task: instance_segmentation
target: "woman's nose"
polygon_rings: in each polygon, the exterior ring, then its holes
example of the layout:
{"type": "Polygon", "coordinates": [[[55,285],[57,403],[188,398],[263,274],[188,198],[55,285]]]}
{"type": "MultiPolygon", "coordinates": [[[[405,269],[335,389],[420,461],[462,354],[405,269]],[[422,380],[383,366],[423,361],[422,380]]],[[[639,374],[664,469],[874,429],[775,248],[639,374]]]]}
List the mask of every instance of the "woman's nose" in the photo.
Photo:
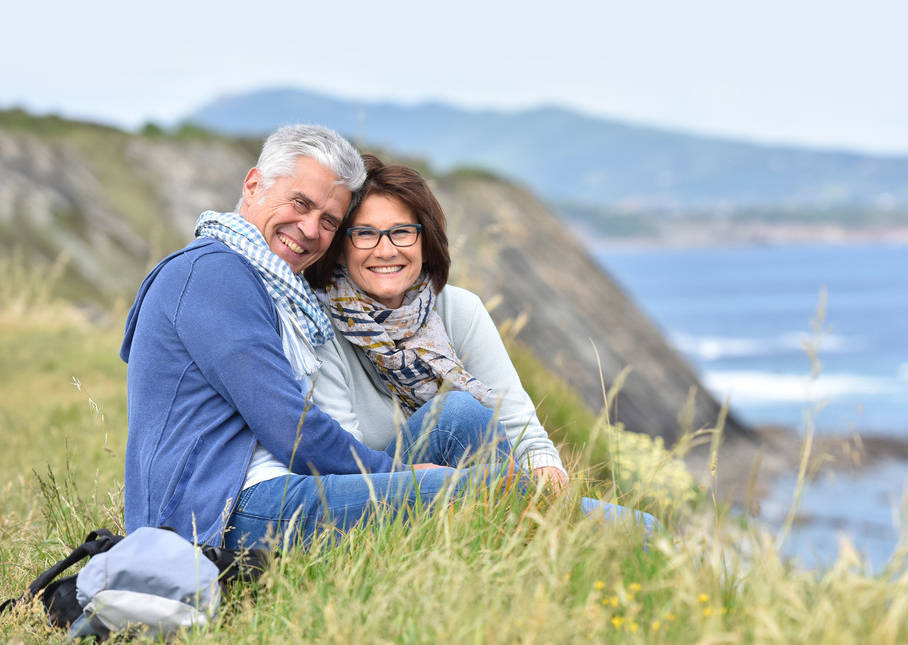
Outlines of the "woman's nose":
{"type": "Polygon", "coordinates": [[[388,257],[396,255],[397,251],[396,247],[392,243],[389,236],[386,234],[382,234],[378,243],[374,250],[374,254],[380,257],[388,257]]]}

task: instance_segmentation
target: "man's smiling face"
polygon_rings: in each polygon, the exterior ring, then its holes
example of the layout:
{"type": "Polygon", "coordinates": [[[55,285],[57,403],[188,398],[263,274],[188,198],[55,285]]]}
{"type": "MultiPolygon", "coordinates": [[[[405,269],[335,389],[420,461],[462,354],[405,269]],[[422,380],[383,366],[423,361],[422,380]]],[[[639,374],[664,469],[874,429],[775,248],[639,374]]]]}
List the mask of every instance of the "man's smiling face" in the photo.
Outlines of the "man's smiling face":
{"type": "Polygon", "coordinates": [[[311,158],[298,156],[293,175],[278,178],[266,190],[261,174],[256,167],[250,170],[244,182],[240,214],[259,229],[272,251],[287,262],[293,272],[298,273],[318,260],[328,248],[351,201],[351,192],[345,186],[336,183],[337,179],[333,172],[311,158]]]}

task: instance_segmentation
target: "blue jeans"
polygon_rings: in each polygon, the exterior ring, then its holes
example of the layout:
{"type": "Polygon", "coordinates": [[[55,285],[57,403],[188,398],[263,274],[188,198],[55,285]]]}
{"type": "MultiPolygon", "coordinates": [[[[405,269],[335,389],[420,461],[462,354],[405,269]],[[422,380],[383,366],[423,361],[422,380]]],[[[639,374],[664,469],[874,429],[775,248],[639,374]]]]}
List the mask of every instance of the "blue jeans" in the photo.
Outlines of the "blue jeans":
{"type": "Polygon", "coordinates": [[[620,520],[628,520],[641,527],[646,536],[652,535],[657,529],[661,528],[659,521],[652,515],[645,512],[587,497],[582,497],[580,501],[580,508],[585,515],[603,520],[609,524],[613,524],[620,520]]]}
{"type": "Polygon", "coordinates": [[[498,423],[492,423],[493,411],[479,404],[468,392],[452,391],[435,398],[421,407],[409,418],[406,426],[402,427],[400,436],[386,448],[386,452],[406,464],[427,462],[452,467],[475,455],[478,450],[491,448],[494,452],[494,461],[503,462],[509,458],[512,448],[507,436],[498,423]]]}
{"type": "MultiPolygon", "coordinates": [[[[305,542],[320,528],[331,527],[340,532],[346,531],[380,508],[392,515],[418,505],[431,503],[443,491],[459,492],[472,480],[490,481],[498,472],[498,468],[477,466],[466,469],[441,468],[385,473],[313,476],[292,474],[265,481],[243,490],[229,519],[224,541],[225,548],[281,546],[286,538],[292,544],[300,535],[305,542]]],[[[429,462],[446,466],[456,466],[482,446],[492,444],[499,460],[505,461],[510,453],[510,444],[500,425],[491,423],[493,413],[465,392],[453,391],[425,404],[411,416],[399,439],[386,449],[390,455],[398,454],[405,463],[429,462]]]]}

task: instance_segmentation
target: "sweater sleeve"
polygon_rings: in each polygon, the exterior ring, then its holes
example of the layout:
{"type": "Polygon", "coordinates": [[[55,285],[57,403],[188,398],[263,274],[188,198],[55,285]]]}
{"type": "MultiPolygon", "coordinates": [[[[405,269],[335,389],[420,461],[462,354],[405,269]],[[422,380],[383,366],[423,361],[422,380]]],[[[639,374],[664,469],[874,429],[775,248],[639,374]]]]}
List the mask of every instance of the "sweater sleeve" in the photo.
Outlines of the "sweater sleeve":
{"type": "Polygon", "coordinates": [[[261,280],[241,258],[229,253],[201,255],[194,263],[173,318],[173,323],[182,342],[211,387],[239,413],[259,443],[297,474],[349,474],[362,472],[357,460],[370,472],[387,472],[393,470],[391,458],[362,444],[302,394],[282,349],[274,308],[261,280]]]}
{"type": "Polygon", "coordinates": [[[468,372],[493,389],[498,402],[498,418],[515,448],[515,456],[520,464],[529,468],[552,466],[559,468],[567,475],[558,452],[538,418],[533,403],[524,388],[509,356],[496,326],[478,296],[464,289],[449,286],[443,291],[445,312],[443,317],[456,351],[468,372]]]}

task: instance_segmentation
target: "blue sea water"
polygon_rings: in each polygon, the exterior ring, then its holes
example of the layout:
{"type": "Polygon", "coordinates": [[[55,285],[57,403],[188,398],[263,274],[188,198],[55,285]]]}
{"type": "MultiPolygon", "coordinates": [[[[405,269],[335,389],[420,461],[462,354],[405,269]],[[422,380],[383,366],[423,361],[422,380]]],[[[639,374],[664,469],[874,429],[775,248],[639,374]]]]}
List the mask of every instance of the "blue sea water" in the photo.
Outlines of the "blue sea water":
{"type": "MultiPolygon", "coordinates": [[[[734,412],[748,424],[778,424],[802,431],[808,410],[818,432],[879,434],[908,438],[908,246],[879,244],[800,245],[682,249],[632,249],[601,246],[594,251],[600,263],[662,328],[667,337],[698,371],[704,384],[720,399],[728,398],[734,412]],[[807,346],[815,346],[818,363],[809,359],[807,346]]],[[[878,566],[889,557],[898,536],[894,524],[880,519],[891,516],[908,478],[908,466],[898,461],[866,470],[862,475],[816,481],[801,504],[801,513],[813,519],[793,533],[791,550],[809,565],[827,563],[834,559],[836,534],[844,531],[878,566]]],[[[779,482],[768,501],[769,513],[790,499],[793,482],[779,482]]]]}

